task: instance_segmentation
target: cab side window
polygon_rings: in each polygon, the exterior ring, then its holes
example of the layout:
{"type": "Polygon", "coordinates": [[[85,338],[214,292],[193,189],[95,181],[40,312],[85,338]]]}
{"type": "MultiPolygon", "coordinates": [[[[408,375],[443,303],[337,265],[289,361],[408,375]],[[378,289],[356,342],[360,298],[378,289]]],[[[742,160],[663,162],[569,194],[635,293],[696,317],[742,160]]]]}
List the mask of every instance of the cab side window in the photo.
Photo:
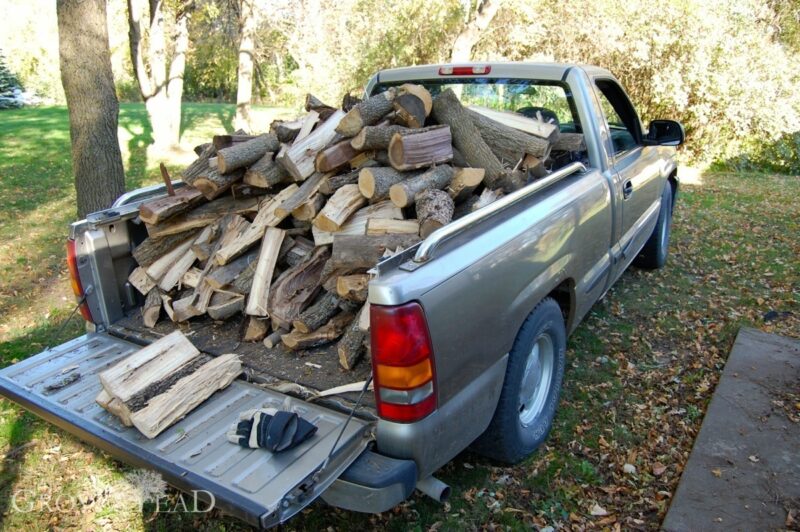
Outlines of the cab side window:
{"type": "Polygon", "coordinates": [[[617,157],[641,145],[641,126],[637,115],[625,93],[616,83],[610,80],[596,80],[598,98],[609,128],[614,150],[614,156],[617,157]]]}

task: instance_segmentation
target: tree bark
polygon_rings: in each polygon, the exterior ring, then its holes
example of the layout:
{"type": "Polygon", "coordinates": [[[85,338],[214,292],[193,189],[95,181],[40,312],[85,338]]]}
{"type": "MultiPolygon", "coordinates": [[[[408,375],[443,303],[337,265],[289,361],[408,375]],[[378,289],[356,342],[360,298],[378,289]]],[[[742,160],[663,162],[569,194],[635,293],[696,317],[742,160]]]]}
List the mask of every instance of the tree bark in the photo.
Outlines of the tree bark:
{"type": "Polygon", "coordinates": [[[420,237],[426,238],[437,229],[449,223],[452,219],[454,211],[454,203],[450,196],[445,192],[441,190],[428,190],[418,195],[416,201],[416,208],[417,216],[420,226],[420,237]]]}
{"type": "Polygon", "coordinates": [[[435,167],[420,175],[393,185],[390,189],[390,199],[398,207],[407,207],[414,203],[417,194],[429,189],[443,189],[450,183],[454,175],[454,171],[452,167],[446,165],[435,167]]]}
{"type": "Polygon", "coordinates": [[[234,127],[251,131],[250,104],[251,106],[254,63],[256,26],[255,0],[240,0],[240,39],[238,55],[238,71],[236,113],[234,121],[234,127]]]}
{"type": "MultiPolygon", "coordinates": [[[[361,359],[366,350],[364,342],[367,333],[359,328],[359,319],[354,319],[349,326],[341,339],[337,345],[337,352],[339,356],[340,365],[347,370],[352,370],[361,359]]],[[[364,312],[363,306],[358,315],[364,312]]]]}
{"type": "Polygon", "coordinates": [[[451,63],[467,62],[471,60],[472,50],[475,45],[480,39],[482,32],[486,30],[498,11],[501,4],[501,0],[477,0],[475,11],[470,13],[467,21],[464,27],[455,39],[452,50],[450,59],[451,63]]]}
{"type": "Polygon", "coordinates": [[[189,42],[188,27],[189,12],[186,6],[180,5],[175,15],[175,35],[166,36],[164,3],[157,0],[128,0],[129,40],[132,64],[147,111],[152,130],[154,145],[161,149],[176,146],[179,142],[183,80],[189,42]],[[167,39],[174,42],[173,55],[168,58],[167,47],[167,39]]]}
{"type": "Polygon", "coordinates": [[[124,172],[117,134],[119,107],[115,91],[109,51],[105,0],[58,0],[57,5],[61,77],[69,112],[73,172],[77,197],[78,217],[82,218],[90,213],[110,207],[114,200],[125,191],[124,172]]]}
{"type": "Polygon", "coordinates": [[[395,133],[390,142],[388,150],[389,162],[394,169],[402,171],[422,168],[450,161],[453,157],[451,132],[449,126],[433,126],[422,129],[411,129],[401,132],[395,133]]]}
{"type": "Polygon", "coordinates": [[[544,159],[549,152],[550,143],[546,140],[510,127],[474,111],[468,109],[467,112],[481,136],[497,158],[513,166],[527,154],[544,159]]]}
{"type": "Polygon", "coordinates": [[[388,198],[391,186],[418,175],[422,172],[401,172],[390,167],[371,167],[362,169],[359,173],[358,182],[359,189],[362,195],[373,203],[388,198]]]}
{"type": "Polygon", "coordinates": [[[234,144],[229,147],[219,150],[217,154],[219,172],[225,174],[237,169],[245,167],[257,162],[266,154],[270,152],[276,152],[280,147],[276,136],[269,134],[265,134],[254,138],[248,141],[234,144]]]}
{"type": "Polygon", "coordinates": [[[355,105],[341,120],[336,127],[336,132],[346,137],[353,137],[365,126],[374,125],[393,109],[392,101],[397,91],[390,89],[382,93],[373,96],[355,105]]]}

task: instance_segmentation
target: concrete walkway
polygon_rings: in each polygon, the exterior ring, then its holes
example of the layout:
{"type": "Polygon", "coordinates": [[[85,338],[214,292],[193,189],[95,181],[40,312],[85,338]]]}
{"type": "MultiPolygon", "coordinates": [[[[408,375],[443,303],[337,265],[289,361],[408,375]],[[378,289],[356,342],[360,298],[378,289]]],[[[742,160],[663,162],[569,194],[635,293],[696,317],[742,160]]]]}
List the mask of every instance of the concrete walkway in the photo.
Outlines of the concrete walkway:
{"type": "Polygon", "coordinates": [[[800,530],[800,423],[790,420],[800,418],[800,412],[794,404],[800,389],[800,341],[743,327],[739,333],[711,402],[663,526],[666,531],[800,530]],[[787,401],[790,393],[795,399],[787,401]]]}

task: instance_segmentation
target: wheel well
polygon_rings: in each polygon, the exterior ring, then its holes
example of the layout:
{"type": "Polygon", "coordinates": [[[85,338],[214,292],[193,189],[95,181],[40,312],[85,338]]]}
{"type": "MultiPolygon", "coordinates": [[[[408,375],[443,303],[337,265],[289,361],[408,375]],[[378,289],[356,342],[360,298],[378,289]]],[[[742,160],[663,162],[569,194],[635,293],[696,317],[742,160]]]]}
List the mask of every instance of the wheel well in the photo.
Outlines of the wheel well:
{"type": "Polygon", "coordinates": [[[565,328],[569,331],[572,319],[572,312],[574,304],[574,281],[570,279],[565,280],[549,293],[547,297],[554,299],[559,306],[563,317],[564,318],[565,328]]]}
{"type": "Polygon", "coordinates": [[[672,172],[668,178],[668,181],[671,187],[672,191],[672,204],[671,209],[673,212],[676,201],[678,190],[677,169],[672,172]]]}

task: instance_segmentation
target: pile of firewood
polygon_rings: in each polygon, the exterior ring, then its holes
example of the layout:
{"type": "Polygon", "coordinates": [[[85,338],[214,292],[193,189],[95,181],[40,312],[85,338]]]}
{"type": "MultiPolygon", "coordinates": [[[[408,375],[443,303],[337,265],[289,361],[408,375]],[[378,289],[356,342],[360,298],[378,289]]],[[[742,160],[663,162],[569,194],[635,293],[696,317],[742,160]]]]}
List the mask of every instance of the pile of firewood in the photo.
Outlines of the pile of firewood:
{"type": "Polygon", "coordinates": [[[204,314],[221,321],[243,312],[247,318],[243,341],[263,341],[270,349],[281,342],[291,350],[305,349],[337,341],[341,366],[350,370],[364,356],[369,320],[367,300],[368,270],[383,258],[413,245],[453,219],[473,211],[526,184],[528,180],[547,175],[546,166],[560,154],[584,150],[582,135],[559,134],[557,125],[515,114],[464,106],[450,89],[434,97],[420,85],[401,85],[361,101],[349,99],[344,109],[334,109],[310,95],[306,98],[306,115],[296,121],[274,121],[268,134],[252,136],[240,132],[213,137],[213,142],[196,147],[198,159],[181,173],[186,185],[165,197],[142,204],[139,211],[149,236],[132,253],[139,266],[128,279],[146,298],[142,309],[144,325],[153,327],[163,310],[173,322],[182,322],[204,314]]]}

